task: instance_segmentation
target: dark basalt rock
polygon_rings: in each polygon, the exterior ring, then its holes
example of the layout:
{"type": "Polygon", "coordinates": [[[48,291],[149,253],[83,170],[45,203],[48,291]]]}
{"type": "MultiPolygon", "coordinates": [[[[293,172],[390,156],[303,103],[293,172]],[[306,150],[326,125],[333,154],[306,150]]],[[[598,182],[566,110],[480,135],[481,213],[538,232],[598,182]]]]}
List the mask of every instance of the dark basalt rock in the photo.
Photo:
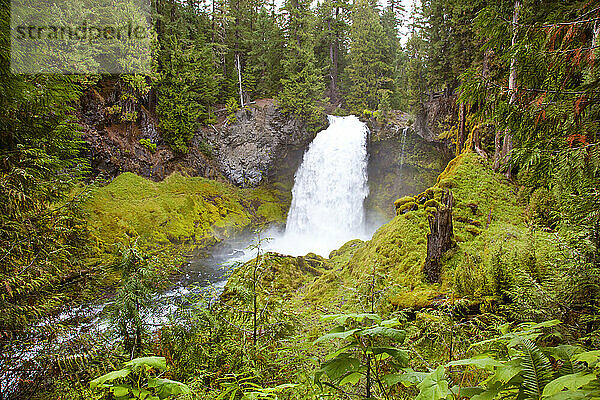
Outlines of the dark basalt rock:
{"type": "Polygon", "coordinates": [[[314,134],[308,131],[302,122],[280,112],[273,100],[259,100],[236,113],[234,122],[230,124],[224,124],[219,128],[210,132],[207,138],[213,146],[217,155],[217,161],[220,171],[233,183],[242,187],[256,186],[266,180],[280,180],[282,174],[286,175],[284,181],[290,180],[301,160],[302,155],[307,145],[312,141],[314,134]],[[288,169],[293,169],[290,175],[288,169]]]}

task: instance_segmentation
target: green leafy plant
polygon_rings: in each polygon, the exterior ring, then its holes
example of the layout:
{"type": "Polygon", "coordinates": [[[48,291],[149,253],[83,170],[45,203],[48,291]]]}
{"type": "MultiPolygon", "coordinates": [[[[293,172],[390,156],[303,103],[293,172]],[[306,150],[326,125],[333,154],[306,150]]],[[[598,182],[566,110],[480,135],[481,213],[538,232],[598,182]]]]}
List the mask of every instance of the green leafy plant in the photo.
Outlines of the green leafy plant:
{"type": "Polygon", "coordinates": [[[391,398],[389,388],[396,383],[396,372],[408,363],[408,351],[395,346],[404,342],[406,331],[394,328],[401,323],[395,318],[384,320],[376,314],[370,313],[359,314],[336,314],[323,316],[322,320],[335,322],[336,326],[329,332],[316,340],[315,344],[330,340],[339,340],[343,342],[342,347],[327,355],[325,360],[315,374],[315,382],[323,389],[327,387],[339,392],[347,393],[344,387],[347,385],[356,386],[364,381],[365,393],[358,396],[370,399],[374,397],[376,391],[385,398],[391,398]]]}
{"type": "Polygon", "coordinates": [[[191,394],[190,388],[186,385],[180,382],[160,377],[159,373],[163,372],[167,369],[165,357],[140,357],[125,363],[125,367],[121,369],[110,372],[95,379],[90,382],[90,388],[99,391],[103,391],[106,398],[113,398],[117,400],[157,400],[178,398],[181,395],[191,394]]]}
{"type": "Polygon", "coordinates": [[[277,400],[278,398],[277,394],[285,390],[293,388],[297,385],[293,384],[283,384],[272,387],[263,388],[262,386],[257,383],[258,377],[251,374],[230,374],[227,376],[220,379],[220,384],[223,390],[215,400],[239,399],[246,400],[256,400],[260,399],[271,400],[277,400]]]}
{"type": "Polygon", "coordinates": [[[501,336],[474,344],[473,346],[492,345],[491,350],[482,352],[470,358],[453,361],[429,373],[407,371],[398,379],[406,385],[417,385],[420,391],[418,400],[460,399],[465,398],[476,400],[507,398],[540,400],[579,399],[596,398],[600,392],[600,380],[598,380],[600,354],[598,350],[585,352],[582,348],[569,345],[560,345],[553,347],[542,347],[536,343],[545,333],[545,329],[553,327],[561,323],[556,320],[535,324],[531,323],[522,324],[514,331],[510,329],[510,323],[500,327],[501,336]],[[474,387],[463,387],[464,377],[474,369],[485,371],[488,377],[474,387]],[[458,380],[462,384],[452,385],[451,374],[459,374],[458,380]]]}
{"type": "Polygon", "coordinates": [[[121,249],[121,258],[113,267],[122,272],[122,282],[113,301],[109,307],[111,323],[123,340],[124,350],[133,356],[141,351],[143,334],[146,329],[145,317],[150,311],[152,307],[152,295],[158,289],[155,284],[156,278],[155,265],[159,261],[143,253],[135,244],[131,247],[121,249]]]}
{"type": "Polygon", "coordinates": [[[139,140],[139,143],[143,146],[149,151],[153,154],[156,152],[157,145],[156,143],[152,143],[149,139],[143,138],[139,140]]]}

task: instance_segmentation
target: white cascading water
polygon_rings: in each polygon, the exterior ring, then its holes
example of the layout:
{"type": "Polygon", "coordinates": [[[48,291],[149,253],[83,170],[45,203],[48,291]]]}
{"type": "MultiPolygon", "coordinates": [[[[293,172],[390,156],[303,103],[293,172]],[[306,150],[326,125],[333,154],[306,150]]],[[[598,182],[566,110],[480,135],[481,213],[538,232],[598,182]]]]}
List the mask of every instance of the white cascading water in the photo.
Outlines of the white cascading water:
{"type": "Polygon", "coordinates": [[[291,205],[287,220],[286,230],[283,237],[278,238],[269,246],[274,250],[293,255],[302,255],[311,252],[327,257],[330,251],[338,248],[347,241],[356,238],[367,239],[367,233],[365,228],[364,201],[369,192],[367,181],[367,142],[368,128],[355,116],[340,117],[329,116],[329,127],[318,133],[306,152],[300,167],[296,172],[291,205]]]}
{"type": "Polygon", "coordinates": [[[401,153],[400,164],[400,168],[401,170],[404,164],[404,154],[406,142],[406,136],[409,128],[408,127],[404,127],[403,130],[401,142],[401,153]]]}

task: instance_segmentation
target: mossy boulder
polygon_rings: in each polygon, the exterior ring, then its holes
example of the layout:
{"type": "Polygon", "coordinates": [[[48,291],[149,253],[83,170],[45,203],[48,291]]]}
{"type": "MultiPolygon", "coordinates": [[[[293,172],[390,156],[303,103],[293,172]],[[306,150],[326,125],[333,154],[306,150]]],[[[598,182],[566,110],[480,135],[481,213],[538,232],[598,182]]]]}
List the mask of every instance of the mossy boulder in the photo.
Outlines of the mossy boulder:
{"type": "Polygon", "coordinates": [[[396,208],[396,211],[397,215],[401,215],[406,213],[410,211],[415,211],[419,208],[418,207],[417,203],[413,201],[414,202],[409,202],[405,203],[399,207],[396,208]]]}
{"type": "MultiPolygon", "coordinates": [[[[268,252],[261,256],[259,267],[260,269],[258,291],[259,298],[263,301],[268,297],[270,302],[279,299],[291,298],[299,288],[313,281],[325,272],[321,265],[325,260],[321,257],[316,255],[312,256],[297,257],[268,252]]],[[[239,287],[251,285],[252,276],[257,260],[253,259],[235,269],[228,280],[221,299],[227,302],[234,298],[235,293],[239,287]]]]}
{"type": "Polygon", "coordinates": [[[329,258],[331,259],[335,257],[340,257],[345,255],[364,243],[365,242],[359,239],[353,239],[343,244],[339,249],[335,250],[334,250],[330,253],[329,258]]]}
{"type": "Polygon", "coordinates": [[[396,209],[397,209],[408,203],[414,203],[415,201],[415,197],[409,196],[405,196],[401,198],[394,201],[394,205],[396,209]]]}
{"type": "Polygon", "coordinates": [[[98,254],[113,253],[118,243],[128,244],[135,240],[143,247],[151,248],[184,245],[199,247],[209,246],[250,226],[283,222],[285,218],[284,208],[288,205],[281,199],[285,197],[275,190],[263,187],[252,189],[240,189],[229,184],[198,177],[187,177],[176,173],[161,182],[155,182],[131,173],[123,173],[106,186],[95,190],[85,206],[92,235],[96,240],[98,254]]]}
{"type": "Polygon", "coordinates": [[[435,199],[431,198],[432,199],[428,200],[424,203],[424,207],[427,208],[436,208],[436,209],[440,207],[440,203],[435,199]]]}
{"type": "Polygon", "coordinates": [[[428,216],[431,215],[435,214],[436,210],[437,212],[437,207],[427,207],[426,206],[425,211],[428,216]]]}

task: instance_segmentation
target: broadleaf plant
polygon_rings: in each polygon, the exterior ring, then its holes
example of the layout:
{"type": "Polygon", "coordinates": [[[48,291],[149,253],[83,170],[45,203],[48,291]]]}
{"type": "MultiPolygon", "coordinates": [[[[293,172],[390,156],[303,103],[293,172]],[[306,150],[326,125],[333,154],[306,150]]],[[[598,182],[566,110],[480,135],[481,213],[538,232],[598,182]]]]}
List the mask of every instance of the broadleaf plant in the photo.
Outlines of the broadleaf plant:
{"type": "Polygon", "coordinates": [[[370,399],[377,395],[389,398],[389,388],[395,384],[394,377],[401,368],[407,365],[409,357],[407,351],[397,346],[402,344],[406,336],[405,331],[395,328],[400,322],[396,319],[384,320],[376,314],[362,313],[364,314],[338,314],[321,316],[322,320],[335,322],[336,326],[328,333],[318,338],[314,343],[322,343],[330,340],[341,341],[341,347],[331,352],[326,357],[315,374],[315,383],[324,391],[332,389],[335,391],[349,393],[345,387],[354,387],[358,392],[353,394],[359,397],[370,399]]]}

